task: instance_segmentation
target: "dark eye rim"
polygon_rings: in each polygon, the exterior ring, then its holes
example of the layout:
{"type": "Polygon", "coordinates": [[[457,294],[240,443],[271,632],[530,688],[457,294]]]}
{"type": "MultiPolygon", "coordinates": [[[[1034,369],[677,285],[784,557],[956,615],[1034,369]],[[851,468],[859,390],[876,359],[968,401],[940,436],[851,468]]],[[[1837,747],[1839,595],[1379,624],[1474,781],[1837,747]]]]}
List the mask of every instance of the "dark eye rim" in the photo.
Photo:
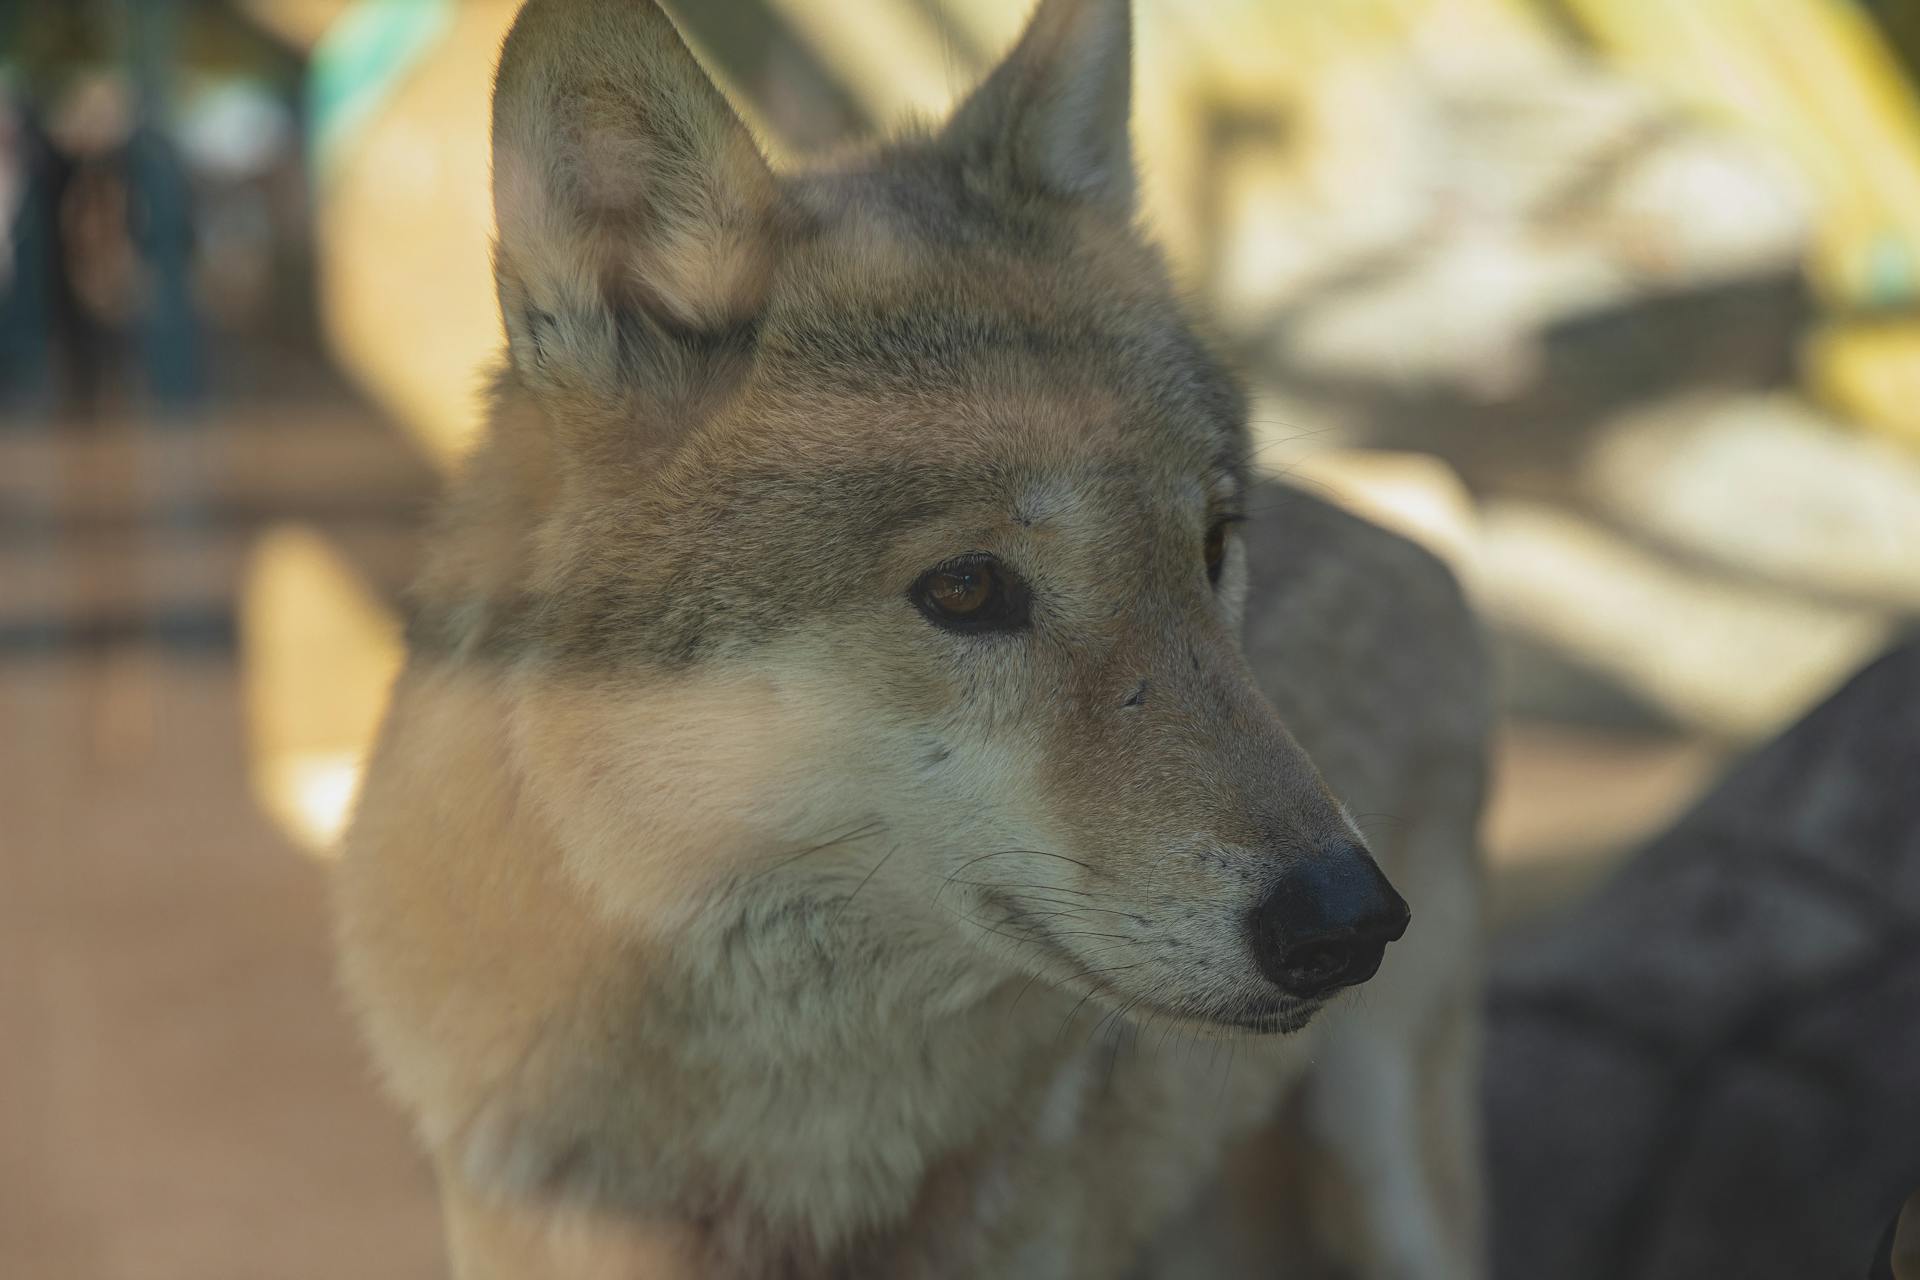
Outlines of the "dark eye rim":
{"type": "Polygon", "coordinates": [[[1249,519],[1245,513],[1227,512],[1218,515],[1208,524],[1203,544],[1203,563],[1210,585],[1218,586],[1225,567],[1227,545],[1225,540],[1232,527],[1245,523],[1249,519]],[[1222,536],[1222,557],[1217,563],[1206,558],[1204,551],[1217,532],[1222,536]]]}
{"type": "Polygon", "coordinates": [[[943,561],[922,573],[908,590],[908,597],[923,616],[936,627],[958,634],[976,634],[1018,631],[1029,626],[1031,597],[1023,579],[991,553],[972,552],[943,561]],[[948,613],[934,599],[930,583],[939,576],[973,571],[986,570],[991,574],[991,593],[986,603],[969,614],[948,613]]]}

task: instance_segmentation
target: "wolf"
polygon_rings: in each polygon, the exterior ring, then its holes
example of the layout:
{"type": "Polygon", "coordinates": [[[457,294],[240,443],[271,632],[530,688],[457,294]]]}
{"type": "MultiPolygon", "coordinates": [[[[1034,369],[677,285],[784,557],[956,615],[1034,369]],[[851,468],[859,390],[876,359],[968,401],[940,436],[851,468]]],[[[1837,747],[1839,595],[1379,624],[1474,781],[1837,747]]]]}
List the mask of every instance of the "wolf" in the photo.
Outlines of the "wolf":
{"type": "Polygon", "coordinates": [[[1006,59],[941,123],[797,172],[777,172],[652,0],[531,0],[503,45],[492,118],[497,293],[506,335],[483,439],[446,495],[414,599],[408,653],[336,873],[340,974],[386,1087],[412,1118],[439,1182],[454,1273],[478,1277],[1084,1277],[1279,1274],[1286,1259],[1373,1276],[1468,1278],[1480,1271],[1475,1072],[1479,895],[1473,850],[1487,725],[1480,645],[1456,584],[1424,551],[1300,491],[1254,481],[1246,403],[1140,228],[1128,122],[1132,37],[1127,0],[1045,0],[1006,59]]]}

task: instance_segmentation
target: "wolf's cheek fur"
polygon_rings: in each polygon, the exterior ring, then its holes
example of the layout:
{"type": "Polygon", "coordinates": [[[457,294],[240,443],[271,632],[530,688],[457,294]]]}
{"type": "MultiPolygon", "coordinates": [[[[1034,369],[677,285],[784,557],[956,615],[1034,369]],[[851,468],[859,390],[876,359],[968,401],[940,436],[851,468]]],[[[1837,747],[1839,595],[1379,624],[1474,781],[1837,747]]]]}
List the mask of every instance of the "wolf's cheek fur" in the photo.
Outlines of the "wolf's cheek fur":
{"type": "MultiPolygon", "coordinates": [[[[658,938],[702,925],[724,926],[742,906],[757,896],[822,904],[838,918],[843,898],[921,939],[951,937],[968,895],[944,877],[974,855],[1033,844],[1047,798],[1036,790],[1040,762],[1021,743],[1019,688],[970,697],[955,707],[935,692],[952,672],[912,671],[927,655],[864,650],[856,663],[822,657],[819,645],[774,643],[738,667],[722,659],[690,674],[569,677],[531,668],[510,680],[508,752],[542,821],[557,836],[567,870],[608,920],[658,938]]],[[[995,686],[990,665],[972,676],[995,686]]]]}
{"type": "Polygon", "coordinates": [[[810,832],[825,841],[866,821],[862,797],[844,779],[858,770],[860,710],[840,689],[762,667],[751,673],[721,670],[667,679],[632,677],[572,678],[537,671],[516,679],[510,725],[511,750],[531,794],[560,840],[568,868],[607,915],[649,933],[671,932],[695,919],[704,903],[740,880],[770,870],[810,832]]]}

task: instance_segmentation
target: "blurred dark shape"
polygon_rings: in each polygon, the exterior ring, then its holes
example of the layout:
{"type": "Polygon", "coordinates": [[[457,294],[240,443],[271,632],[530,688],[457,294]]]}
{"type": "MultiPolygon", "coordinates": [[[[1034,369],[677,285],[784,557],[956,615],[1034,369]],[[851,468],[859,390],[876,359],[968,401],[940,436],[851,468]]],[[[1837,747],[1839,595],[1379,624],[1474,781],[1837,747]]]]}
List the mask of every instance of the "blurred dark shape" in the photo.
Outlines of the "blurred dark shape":
{"type": "Polygon", "coordinates": [[[1791,383],[1798,346],[1816,313],[1798,263],[1784,262],[1774,271],[1661,291],[1648,291],[1578,314],[1561,317],[1537,332],[1538,360],[1525,378],[1495,395],[1444,382],[1401,383],[1331,374],[1270,359],[1276,375],[1292,393],[1365,422],[1367,443],[1380,447],[1428,450],[1450,459],[1475,492],[1517,492],[1564,500],[1578,460],[1598,429],[1619,415],[1686,392],[1782,387],[1791,383]]]}
{"type": "Polygon", "coordinates": [[[4,308],[8,344],[5,371],[8,400],[31,406],[51,400],[76,419],[97,414],[116,367],[134,346],[144,355],[148,385],[161,405],[174,410],[189,405],[200,387],[198,327],[185,279],[193,245],[187,180],[177,149],[159,128],[135,116],[128,83],[118,74],[96,72],[81,78],[57,101],[44,122],[35,104],[21,104],[19,157],[21,194],[10,235],[15,259],[4,308]]]}
{"type": "Polygon", "coordinates": [[[1900,58],[1910,75],[1920,78],[1920,5],[1916,5],[1910,0],[1860,0],[1868,13],[1877,21],[1889,44],[1900,58]]]}
{"type": "Polygon", "coordinates": [[[195,239],[187,173],[174,145],[162,132],[144,125],[134,129],[123,160],[134,200],[129,203],[128,233],[150,276],[141,336],[148,384],[162,408],[176,412],[191,406],[203,389],[199,323],[190,289],[189,273],[195,239]]]}
{"type": "Polygon", "coordinates": [[[1868,1280],[1920,1280],[1920,1191],[1916,1191],[1905,1203],[1899,1215],[1889,1223],[1877,1249],[1868,1274],[1868,1280]]]}
{"type": "Polygon", "coordinates": [[[79,320],[77,303],[62,263],[60,212],[72,174],[72,164],[53,144],[35,108],[28,102],[0,105],[0,130],[4,131],[5,150],[0,155],[7,195],[5,241],[9,255],[5,280],[0,283],[0,397],[10,409],[40,408],[50,395],[50,352],[57,334],[70,334],[79,320]]]}
{"type": "Polygon", "coordinates": [[[132,19],[131,66],[139,107],[121,161],[129,188],[128,232],[147,273],[141,340],[148,385],[163,411],[176,414],[191,407],[203,390],[199,327],[188,279],[195,240],[190,185],[178,147],[161,126],[169,110],[174,70],[177,0],[135,5],[132,19]]]}
{"type": "Polygon", "coordinates": [[[1698,808],[1640,854],[1601,894],[1535,926],[1496,954],[1485,1088],[1489,1114],[1496,1275],[1514,1280],[1663,1280],[1721,1275],[1763,1280],[1859,1274],[1885,1224],[1920,1180],[1920,1097],[1911,1068],[1920,1056],[1920,640],[1878,660],[1797,725],[1734,771],[1698,808]]]}
{"type": "Polygon", "coordinates": [[[258,382],[276,345],[311,355],[313,344],[310,218],[295,100],[302,68],[297,56],[226,4],[144,0],[140,3],[75,3],[51,12],[0,14],[12,70],[0,121],[0,401],[17,424],[50,414],[65,423],[86,422],[133,399],[172,419],[194,413],[218,372],[221,384],[258,382]]]}

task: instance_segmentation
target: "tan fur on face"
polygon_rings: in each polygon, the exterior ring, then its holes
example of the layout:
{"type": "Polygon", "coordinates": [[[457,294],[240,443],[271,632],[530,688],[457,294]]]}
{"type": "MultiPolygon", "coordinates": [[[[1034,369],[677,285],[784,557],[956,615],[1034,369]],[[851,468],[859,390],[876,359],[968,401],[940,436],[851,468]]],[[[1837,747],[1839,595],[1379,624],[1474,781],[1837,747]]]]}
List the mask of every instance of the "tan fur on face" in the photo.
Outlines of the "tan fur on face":
{"type": "Polygon", "coordinates": [[[822,696],[825,691],[758,671],[701,675],[675,684],[574,680],[535,670],[518,678],[510,734],[513,761],[567,853],[567,865],[601,909],[647,932],[665,934],[685,925],[724,887],[788,855],[798,833],[830,831],[858,825],[859,796],[834,797],[828,764],[843,747],[859,713],[822,696]]]}

